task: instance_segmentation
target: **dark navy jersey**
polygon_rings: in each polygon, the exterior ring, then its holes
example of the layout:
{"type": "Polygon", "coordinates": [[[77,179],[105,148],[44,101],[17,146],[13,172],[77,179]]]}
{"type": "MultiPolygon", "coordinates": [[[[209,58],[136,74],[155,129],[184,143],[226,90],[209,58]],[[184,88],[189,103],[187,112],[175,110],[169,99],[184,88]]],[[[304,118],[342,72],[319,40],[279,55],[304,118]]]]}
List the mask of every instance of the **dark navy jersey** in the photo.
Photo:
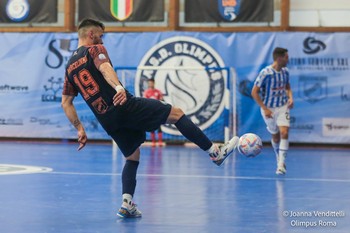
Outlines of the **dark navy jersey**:
{"type": "Polygon", "coordinates": [[[107,62],[111,63],[107,52],[104,46],[100,44],[96,45],[88,46],[83,46],[77,49],[67,63],[63,90],[62,95],[72,95],[76,96],[79,92],[104,128],[108,131],[105,126],[109,125],[108,121],[110,121],[113,114],[115,114],[115,107],[113,104],[113,97],[116,93],[115,89],[109,85],[98,68],[102,63],[107,62]]]}

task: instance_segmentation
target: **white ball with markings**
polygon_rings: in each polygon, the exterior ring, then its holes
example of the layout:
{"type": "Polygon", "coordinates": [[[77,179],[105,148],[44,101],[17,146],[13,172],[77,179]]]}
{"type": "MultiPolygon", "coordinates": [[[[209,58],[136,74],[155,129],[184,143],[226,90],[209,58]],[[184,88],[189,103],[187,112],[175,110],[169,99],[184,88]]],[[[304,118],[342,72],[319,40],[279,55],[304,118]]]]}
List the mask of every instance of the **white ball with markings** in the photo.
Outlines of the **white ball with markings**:
{"type": "Polygon", "coordinates": [[[260,137],[257,135],[253,133],[246,133],[239,138],[239,142],[237,148],[240,154],[244,155],[248,157],[255,157],[261,152],[263,145],[262,147],[262,142],[260,137]]]}

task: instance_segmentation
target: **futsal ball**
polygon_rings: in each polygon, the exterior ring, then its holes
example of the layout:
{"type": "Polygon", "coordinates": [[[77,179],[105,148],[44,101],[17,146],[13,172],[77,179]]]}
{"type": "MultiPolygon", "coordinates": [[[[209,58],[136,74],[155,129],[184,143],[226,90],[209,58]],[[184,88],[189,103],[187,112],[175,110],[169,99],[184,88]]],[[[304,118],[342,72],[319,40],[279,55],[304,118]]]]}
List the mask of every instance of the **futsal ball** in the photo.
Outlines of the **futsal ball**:
{"type": "Polygon", "coordinates": [[[244,155],[248,157],[254,157],[258,155],[261,152],[262,148],[262,143],[261,139],[258,135],[251,133],[247,133],[243,135],[239,138],[238,148],[237,146],[237,148],[240,154],[244,155]]]}

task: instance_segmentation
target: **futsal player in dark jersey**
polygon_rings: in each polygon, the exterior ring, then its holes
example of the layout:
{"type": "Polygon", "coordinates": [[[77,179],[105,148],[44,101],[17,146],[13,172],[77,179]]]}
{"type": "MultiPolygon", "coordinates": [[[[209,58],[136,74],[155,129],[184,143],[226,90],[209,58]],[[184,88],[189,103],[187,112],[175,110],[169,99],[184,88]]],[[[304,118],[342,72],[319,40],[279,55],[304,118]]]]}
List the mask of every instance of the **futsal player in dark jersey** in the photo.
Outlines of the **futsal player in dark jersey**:
{"type": "Polygon", "coordinates": [[[234,137],[229,141],[222,145],[213,144],[206,136],[184,113],[181,109],[156,100],[133,96],[122,86],[112,65],[102,39],[104,31],[104,26],[101,22],[91,19],[85,19],[78,25],[78,48],[73,53],[66,66],[64,85],[62,95],[62,106],[67,117],[77,130],[77,134],[79,145],[78,150],[82,149],[87,143],[87,136],[83,126],[78,117],[73,101],[79,92],[104,129],[117,144],[126,159],[122,174],[122,205],[117,214],[120,218],[141,217],[141,213],[133,202],[133,198],[136,186],[136,177],[140,156],[140,145],[145,141],[146,132],[157,130],[163,123],[174,124],[184,136],[209,154],[210,158],[219,167],[235,148],[238,142],[238,137],[234,137]]]}

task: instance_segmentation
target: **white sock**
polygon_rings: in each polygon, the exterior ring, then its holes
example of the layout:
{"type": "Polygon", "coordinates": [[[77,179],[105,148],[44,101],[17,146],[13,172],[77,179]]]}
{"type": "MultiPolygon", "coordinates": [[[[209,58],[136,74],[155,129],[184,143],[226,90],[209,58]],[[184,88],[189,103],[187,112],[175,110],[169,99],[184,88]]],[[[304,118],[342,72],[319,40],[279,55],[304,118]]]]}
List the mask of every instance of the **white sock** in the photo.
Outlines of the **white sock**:
{"type": "Polygon", "coordinates": [[[281,165],[285,163],[286,155],[287,157],[287,152],[289,148],[289,143],[288,139],[281,139],[279,149],[279,160],[278,164],[281,165]]]}
{"type": "Polygon", "coordinates": [[[123,199],[122,205],[123,207],[127,207],[127,208],[131,207],[132,203],[132,195],[126,193],[122,195],[122,199],[123,199]]]}
{"type": "Polygon", "coordinates": [[[275,143],[272,138],[271,140],[271,144],[274,150],[276,157],[276,161],[278,162],[279,147],[279,143],[275,143]]]}

